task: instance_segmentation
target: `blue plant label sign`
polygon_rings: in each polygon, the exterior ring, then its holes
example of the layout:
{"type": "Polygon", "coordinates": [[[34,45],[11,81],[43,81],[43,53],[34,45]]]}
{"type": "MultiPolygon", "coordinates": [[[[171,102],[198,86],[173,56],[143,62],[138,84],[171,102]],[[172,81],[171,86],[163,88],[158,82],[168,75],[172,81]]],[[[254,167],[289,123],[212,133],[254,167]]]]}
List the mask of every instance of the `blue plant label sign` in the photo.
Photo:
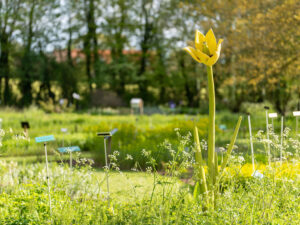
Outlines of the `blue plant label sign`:
{"type": "Polygon", "coordinates": [[[35,140],[37,143],[48,142],[50,141],[54,141],[55,139],[53,135],[47,135],[49,136],[36,137],[35,140]]]}
{"type": "Polygon", "coordinates": [[[69,147],[62,147],[58,148],[59,152],[62,153],[73,152],[80,151],[80,148],[77,146],[71,146],[69,147]]]}

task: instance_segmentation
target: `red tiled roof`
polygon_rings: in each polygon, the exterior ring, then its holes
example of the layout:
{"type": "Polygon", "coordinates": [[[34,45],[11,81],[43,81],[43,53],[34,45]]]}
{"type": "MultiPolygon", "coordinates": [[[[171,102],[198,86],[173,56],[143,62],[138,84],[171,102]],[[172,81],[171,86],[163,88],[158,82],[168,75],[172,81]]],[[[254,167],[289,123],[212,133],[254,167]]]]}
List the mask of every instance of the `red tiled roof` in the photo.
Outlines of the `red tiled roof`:
{"type": "MultiPolygon", "coordinates": [[[[57,62],[62,62],[67,60],[67,50],[65,49],[63,50],[56,50],[53,52],[53,56],[54,56],[57,62]]],[[[73,49],[71,52],[71,56],[72,60],[83,60],[85,59],[85,55],[83,51],[84,50],[77,49],[73,49]]],[[[98,50],[98,54],[106,63],[110,63],[111,61],[111,51],[109,50],[98,50]]],[[[138,50],[123,50],[123,54],[126,55],[135,55],[140,53],[140,51],[138,50]]]]}

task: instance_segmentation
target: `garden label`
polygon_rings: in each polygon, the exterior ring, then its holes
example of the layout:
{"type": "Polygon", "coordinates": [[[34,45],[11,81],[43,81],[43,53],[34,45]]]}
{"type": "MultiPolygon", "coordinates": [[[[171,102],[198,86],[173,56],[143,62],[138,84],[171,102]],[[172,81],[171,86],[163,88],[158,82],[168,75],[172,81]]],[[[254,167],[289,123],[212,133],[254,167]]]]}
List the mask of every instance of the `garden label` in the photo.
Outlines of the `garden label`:
{"type": "Polygon", "coordinates": [[[55,139],[53,135],[47,135],[49,136],[36,137],[35,139],[36,143],[40,143],[45,142],[54,141],[55,139]]]}
{"type": "Polygon", "coordinates": [[[269,118],[277,118],[277,113],[269,113],[269,118]]]}
{"type": "Polygon", "coordinates": [[[66,128],[61,128],[61,132],[66,133],[67,133],[68,129],[66,128]]]}
{"type": "Polygon", "coordinates": [[[62,153],[73,152],[80,151],[80,148],[77,146],[71,146],[69,147],[62,147],[58,148],[59,152],[62,153]]]}
{"type": "Polygon", "coordinates": [[[298,117],[300,116],[300,111],[294,111],[293,114],[293,116],[298,117]]]}
{"type": "Polygon", "coordinates": [[[25,121],[23,122],[21,122],[21,127],[24,129],[29,129],[30,127],[29,122],[25,121]]]}

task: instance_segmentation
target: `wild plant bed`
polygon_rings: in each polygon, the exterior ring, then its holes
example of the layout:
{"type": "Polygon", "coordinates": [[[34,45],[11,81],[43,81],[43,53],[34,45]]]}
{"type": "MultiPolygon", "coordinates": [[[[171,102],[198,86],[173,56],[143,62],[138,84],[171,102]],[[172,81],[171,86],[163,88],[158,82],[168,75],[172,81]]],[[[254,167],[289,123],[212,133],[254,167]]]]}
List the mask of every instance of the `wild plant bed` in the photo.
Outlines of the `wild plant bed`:
{"type": "MultiPolygon", "coordinates": [[[[20,113],[5,114],[7,122],[3,124],[7,132],[3,137],[1,152],[5,156],[0,161],[0,224],[287,224],[299,224],[299,188],[300,183],[299,178],[299,140],[289,129],[285,129],[283,145],[279,144],[278,135],[270,129],[269,140],[263,131],[255,134],[255,158],[253,166],[246,133],[244,138],[239,139],[229,158],[225,159],[226,153],[219,147],[227,145],[233,125],[228,123],[226,131],[218,129],[216,134],[217,144],[216,162],[220,165],[227,159],[226,168],[215,178],[219,181],[215,187],[219,190],[214,194],[214,207],[208,207],[206,195],[198,192],[199,173],[194,170],[196,163],[195,150],[198,146],[192,134],[194,126],[198,127],[199,142],[205,161],[207,153],[207,143],[201,139],[206,139],[207,117],[201,116],[190,118],[183,115],[166,116],[156,115],[150,117],[116,116],[97,116],[73,114],[45,114],[40,111],[32,111],[26,116],[32,120],[31,137],[55,134],[56,142],[49,143],[49,177],[46,169],[43,147],[34,143],[33,138],[14,138],[15,130],[20,130],[18,121],[8,118],[23,119],[20,113]],[[103,138],[97,137],[96,132],[110,130],[116,128],[120,129],[113,138],[112,152],[109,156],[110,168],[104,167],[103,138]],[[59,154],[56,148],[62,145],[62,137],[65,145],[79,144],[85,151],[81,154],[74,154],[73,168],[69,167],[68,156],[59,154]],[[67,127],[70,134],[61,134],[60,127],[67,127]],[[269,142],[271,158],[267,152],[269,142]],[[6,128],[12,126],[12,132],[6,128]],[[91,159],[99,159],[96,163],[91,159]],[[223,139],[224,145],[219,145],[223,139]],[[23,147],[21,143],[28,143],[23,147]]],[[[222,114],[216,120],[222,120],[222,116],[229,118],[227,113],[222,114]]],[[[204,171],[208,174],[208,167],[202,163],[204,171]]],[[[233,122],[237,116],[232,115],[233,122]]]]}
{"type": "Polygon", "coordinates": [[[232,160],[221,184],[221,191],[218,197],[218,203],[214,211],[203,211],[203,202],[201,198],[197,200],[193,197],[193,188],[184,182],[180,178],[190,164],[186,161],[174,170],[170,170],[168,174],[160,175],[149,166],[147,172],[136,171],[130,172],[110,171],[110,206],[108,204],[105,172],[92,169],[84,159],[77,159],[81,166],[70,169],[67,165],[50,163],[51,211],[50,212],[45,168],[45,164],[25,164],[21,165],[11,162],[0,161],[0,224],[287,224],[299,224],[300,220],[299,215],[299,184],[299,163],[286,163],[281,167],[277,164],[272,165],[272,169],[267,169],[265,165],[259,165],[260,170],[264,175],[263,179],[251,177],[252,168],[249,164],[243,165],[237,160],[232,160]]]}
{"type": "MultiPolygon", "coordinates": [[[[36,109],[31,109],[19,112],[9,109],[1,111],[0,115],[3,120],[2,127],[5,132],[0,150],[0,156],[8,160],[15,159],[19,161],[27,160],[32,161],[44,161],[44,152],[42,146],[35,143],[34,138],[40,136],[51,134],[55,136],[56,141],[48,144],[48,154],[55,156],[55,161],[59,161],[57,148],[62,146],[64,141],[64,146],[77,145],[82,149],[84,157],[93,158],[97,167],[103,167],[104,163],[104,155],[103,138],[97,137],[96,133],[102,131],[108,131],[114,128],[118,128],[118,131],[113,138],[112,145],[112,151],[116,150],[120,151],[121,169],[129,169],[134,165],[125,161],[128,154],[132,156],[139,163],[141,167],[146,168],[145,161],[141,156],[142,149],[151,151],[153,155],[156,159],[160,168],[162,168],[164,163],[170,159],[170,155],[165,149],[165,144],[172,144],[173,148],[178,148],[178,130],[181,136],[185,136],[193,132],[195,124],[198,128],[199,135],[201,140],[207,140],[208,117],[204,115],[167,115],[133,116],[129,115],[115,116],[82,114],[72,113],[48,114],[36,109]],[[30,124],[29,135],[29,139],[25,138],[20,123],[27,120],[30,124]],[[67,134],[61,132],[61,128],[68,128],[67,134]]],[[[216,148],[224,147],[228,144],[237,119],[238,115],[223,111],[225,112],[218,112],[216,119],[216,148]],[[226,129],[222,130],[218,127],[225,125],[226,129]]],[[[249,157],[251,153],[249,141],[248,124],[245,117],[241,124],[240,132],[237,139],[238,152],[243,154],[245,159],[251,161],[249,157]]],[[[263,111],[253,117],[253,134],[256,135],[259,130],[265,130],[265,119],[263,111]]],[[[266,149],[260,140],[255,140],[254,149],[256,160],[265,161],[266,155],[266,149]]],[[[290,127],[289,137],[294,137],[294,118],[288,117],[285,122],[285,126],[290,127]]],[[[275,121],[275,133],[279,134],[278,126],[280,129],[278,121],[275,121]]],[[[207,152],[204,147],[203,156],[207,157],[207,152]]],[[[222,152],[218,152],[220,161],[222,152]]],[[[194,139],[190,138],[190,145],[194,139]]]]}

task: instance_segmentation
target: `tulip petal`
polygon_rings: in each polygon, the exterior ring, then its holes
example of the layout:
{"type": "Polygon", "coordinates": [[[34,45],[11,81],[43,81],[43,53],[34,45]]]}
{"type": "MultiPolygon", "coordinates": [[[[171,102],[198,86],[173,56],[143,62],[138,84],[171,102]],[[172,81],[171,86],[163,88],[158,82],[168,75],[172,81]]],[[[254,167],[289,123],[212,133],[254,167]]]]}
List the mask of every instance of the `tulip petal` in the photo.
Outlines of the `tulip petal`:
{"type": "Polygon", "coordinates": [[[218,46],[216,51],[210,59],[208,60],[206,65],[207,65],[211,66],[215,64],[219,58],[221,49],[221,42],[224,40],[220,39],[218,43],[218,46]]]}
{"type": "Polygon", "coordinates": [[[190,54],[194,59],[195,60],[200,63],[203,63],[201,61],[197,56],[196,50],[194,48],[190,47],[185,47],[184,50],[190,54]]]}
{"type": "Polygon", "coordinates": [[[210,66],[214,65],[217,61],[219,56],[216,54],[215,54],[211,57],[210,58],[206,63],[206,65],[210,66]]]}
{"type": "Polygon", "coordinates": [[[216,49],[218,50],[219,47],[223,41],[223,39],[219,39],[216,49]]]}
{"type": "Polygon", "coordinates": [[[216,53],[218,56],[219,57],[221,50],[221,44],[223,41],[223,39],[221,39],[218,41],[217,50],[216,48],[216,53]]]}
{"type": "Polygon", "coordinates": [[[196,54],[199,59],[200,59],[202,63],[204,63],[209,60],[210,57],[206,54],[201,51],[196,50],[196,54]]]}
{"type": "Polygon", "coordinates": [[[205,36],[198,30],[196,30],[195,37],[195,48],[198,50],[202,51],[203,49],[203,43],[205,40],[205,36]]]}
{"type": "Polygon", "coordinates": [[[214,54],[214,52],[215,52],[217,48],[217,44],[215,36],[212,29],[210,29],[207,33],[205,37],[210,53],[210,54],[214,54]]]}

